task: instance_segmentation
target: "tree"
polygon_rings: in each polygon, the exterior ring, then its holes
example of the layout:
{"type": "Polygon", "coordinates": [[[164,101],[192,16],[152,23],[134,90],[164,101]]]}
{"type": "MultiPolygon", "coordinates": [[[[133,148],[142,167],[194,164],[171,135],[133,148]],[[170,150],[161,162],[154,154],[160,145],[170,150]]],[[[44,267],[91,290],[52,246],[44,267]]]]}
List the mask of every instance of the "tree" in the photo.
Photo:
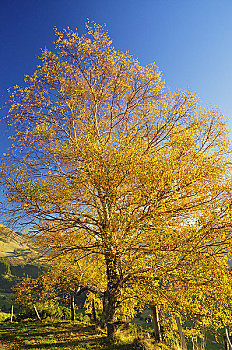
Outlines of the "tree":
{"type": "Polygon", "coordinates": [[[36,303],[39,305],[47,304],[51,306],[60,304],[69,304],[71,311],[71,320],[75,321],[75,296],[81,283],[87,284],[93,280],[97,283],[99,288],[105,288],[104,281],[102,277],[101,266],[103,264],[96,260],[87,263],[84,259],[79,261],[75,255],[75,257],[71,254],[67,254],[64,256],[59,256],[51,261],[48,260],[47,268],[44,271],[39,277],[35,279],[26,277],[13,288],[16,293],[14,300],[25,309],[29,308],[33,308],[36,303]]]}
{"type": "Polygon", "coordinates": [[[193,271],[196,264],[200,264],[198,254],[212,260],[217,256],[227,256],[231,255],[230,184],[229,144],[226,125],[220,111],[215,106],[201,111],[196,95],[189,90],[172,93],[167,89],[155,64],[145,67],[127,53],[116,52],[109,38],[100,25],[87,26],[87,34],[80,36],[68,29],[57,33],[56,51],[51,52],[46,49],[42,51],[42,63],[34,74],[26,79],[26,88],[15,87],[11,93],[8,119],[10,124],[16,127],[12,152],[2,163],[2,181],[5,187],[8,204],[8,214],[26,224],[40,250],[51,257],[70,252],[77,255],[79,259],[100,259],[104,266],[102,275],[106,282],[104,290],[98,287],[98,282],[80,287],[79,292],[90,290],[103,298],[103,320],[111,333],[111,326],[123,301],[122,296],[134,286],[150,283],[157,288],[172,275],[179,276],[187,265],[189,271],[193,271]]]}
{"type": "MultiPolygon", "coordinates": [[[[232,292],[231,275],[231,271],[227,263],[226,257],[218,254],[207,255],[204,251],[202,255],[199,249],[196,257],[194,253],[186,259],[182,267],[177,270],[173,269],[166,273],[164,278],[160,279],[158,288],[154,284],[152,280],[140,281],[140,283],[130,291],[130,295],[137,298],[142,306],[145,304],[152,309],[156,304],[160,312],[163,324],[170,329],[170,325],[176,322],[176,318],[180,318],[185,321],[188,320],[188,323],[185,322],[185,330],[186,334],[196,337],[201,334],[202,330],[208,330],[215,332],[225,327],[226,325],[231,327],[231,316],[232,312],[231,307],[232,292]],[[187,261],[190,259],[196,261],[193,263],[187,261]]],[[[165,332],[166,337],[170,332],[165,332]]]]}

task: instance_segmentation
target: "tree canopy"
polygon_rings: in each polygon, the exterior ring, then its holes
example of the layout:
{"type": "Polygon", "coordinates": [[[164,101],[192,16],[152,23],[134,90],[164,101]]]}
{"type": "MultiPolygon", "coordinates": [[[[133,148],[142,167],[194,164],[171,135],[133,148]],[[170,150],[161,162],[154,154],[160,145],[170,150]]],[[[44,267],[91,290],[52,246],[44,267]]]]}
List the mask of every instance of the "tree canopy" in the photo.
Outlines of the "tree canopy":
{"type": "MultiPolygon", "coordinates": [[[[86,34],[81,35],[68,29],[61,32],[56,31],[57,39],[54,52],[42,50],[41,64],[33,75],[26,77],[26,87],[15,87],[11,92],[8,122],[16,128],[11,153],[2,162],[2,181],[6,189],[6,197],[8,204],[8,214],[28,226],[40,251],[55,257],[67,253],[99,269],[99,264],[93,264],[94,259],[101,262],[103,292],[99,287],[98,293],[103,299],[103,319],[106,324],[113,322],[118,310],[125,300],[136,299],[144,291],[141,300],[148,303],[151,289],[156,303],[158,297],[167,297],[172,284],[172,293],[181,286],[183,295],[187,295],[191,284],[199,283],[203,291],[209,285],[218,287],[217,274],[228,286],[228,270],[227,261],[231,254],[231,175],[229,154],[230,146],[226,124],[222,113],[215,106],[203,110],[196,95],[191,90],[172,92],[167,89],[159,71],[155,64],[144,67],[129,54],[116,51],[108,35],[100,25],[87,25],[86,34]],[[213,275],[213,269],[220,272],[213,275]]],[[[98,287],[99,281],[92,278],[92,286],[98,287]]]]}

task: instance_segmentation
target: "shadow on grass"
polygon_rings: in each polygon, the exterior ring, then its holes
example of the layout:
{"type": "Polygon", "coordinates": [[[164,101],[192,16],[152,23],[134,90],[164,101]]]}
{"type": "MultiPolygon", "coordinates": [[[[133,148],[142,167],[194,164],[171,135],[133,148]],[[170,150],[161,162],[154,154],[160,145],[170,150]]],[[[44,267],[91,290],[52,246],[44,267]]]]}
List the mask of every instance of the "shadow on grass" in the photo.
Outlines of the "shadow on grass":
{"type": "Polygon", "coordinates": [[[21,344],[21,347],[17,347],[17,349],[78,349],[105,350],[126,350],[133,349],[133,346],[128,344],[114,344],[108,341],[105,334],[98,333],[95,329],[95,325],[85,325],[80,323],[60,322],[49,323],[31,322],[21,322],[19,323],[2,323],[0,329],[0,340],[6,341],[12,343],[21,344]]]}
{"type": "Polygon", "coordinates": [[[84,332],[94,332],[95,330],[95,325],[71,324],[67,322],[65,323],[56,322],[58,323],[40,323],[42,322],[35,323],[27,322],[11,323],[5,322],[7,323],[1,323],[1,326],[0,335],[2,331],[12,333],[12,331],[19,333],[24,333],[25,331],[33,335],[44,335],[52,333],[53,334],[59,333],[59,334],[68,332],[77,333],[81,331],[84,332]]]}
{"type": "Polygon", "coordinates": [[[87,341],[79,340],[68,341],[58,342],[54,344],[47,344],[45,343],[28,345],[24,345],[23,349],[67,349],[65,348],[72,349],[79,349],[78,345],[82,349],[87,348],[85,349],[100,350],[130,350],[137,349],[130,344],[115,344],[110,342],[106,339],[106,335],[104,337],[96,339],[97,338],[88,339],[87,341]]]}

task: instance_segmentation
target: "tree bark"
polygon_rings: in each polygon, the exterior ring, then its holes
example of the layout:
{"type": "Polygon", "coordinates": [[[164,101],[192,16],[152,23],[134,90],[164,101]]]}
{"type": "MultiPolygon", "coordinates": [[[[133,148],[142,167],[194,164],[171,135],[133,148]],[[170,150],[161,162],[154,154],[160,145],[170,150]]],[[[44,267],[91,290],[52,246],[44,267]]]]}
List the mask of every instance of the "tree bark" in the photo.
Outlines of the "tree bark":
{"type": "Polygon", "coordinates": [[[103,301],[103,310],[102,319],[104,324],[107,328],[107,336],[109,337],[113,337],[115,329],[114,322],[115,320],[116,306],[118,299],[117,301],[116,290],[115,293],[111,293],[114,291],[110,290],[112,291],[107,290],[104,294],[103,301]]]}
{"type": "Polygon", "coordinates": [[[104,294],[104,291],[101,289],[97,287],[89,285],[84,285],[86,286],[79,286],[77,291],[76,294],[77,296],[82,294],[83,292],[88,291],[89,291],[95,294],[99,295],[100,298],[103,298],[104,294]]]}
{"type": "Polygon", "coordinates": [[[118,254],[109,249],[106,253],[105,258],[106,265],[107,281],[107,289],[104,294],[103,299],[103,321],[107,328],[107,333],[108,337],[112,338],[116,329],[116,323],[115,325],[116,317],[116,313],[119,303],[121,293],[121,289],[122,277],[119,273],[118,264],[118,254]]]}
{"type": "Polygon", "coordinates": [[[112,338],[114,334],[116,328],[115,321],[115,316],[121,291],[119,285],[119,279],[115,271],[114,264],[111,263],[109,268],[109,262],[107,262],[107,271],[108,281],[107,290],[103,292],[104,291],[94,286],[87,285],[79,287],[76,295],[80,295],[83,291],[89,291],[97,295],[102,298],[103,302],[103,306],[102,321],[103,326],[107,328],[107,333],[108,337],[112,338]]]}
{"type": "Polygon", "coordinates": [[[158,309],[157,305],[150,305],[151,312],[152,312],[154,328],[154,337],[157,342],[163,341],[162,340],[160,327],[159,316],[158,309]]]}

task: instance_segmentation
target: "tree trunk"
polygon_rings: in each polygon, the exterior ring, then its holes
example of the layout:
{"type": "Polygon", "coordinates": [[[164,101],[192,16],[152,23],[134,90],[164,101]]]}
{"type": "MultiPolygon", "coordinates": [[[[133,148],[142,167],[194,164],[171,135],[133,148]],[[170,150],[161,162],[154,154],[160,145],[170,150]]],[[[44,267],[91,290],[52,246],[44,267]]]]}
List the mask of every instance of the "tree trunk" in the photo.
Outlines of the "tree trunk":
{"type": "Polygon", "coordinates": [[[118,271],[118,253],[113,253],[110,249],[105,256],[106,265],[107,279],[107,288],[103,296],[103,315],[102,313],[103,322],[107,328],[107,337],[112,338],[116,329],[116,323],[115,325],[117,307],[119,306],[119,302],[121,293],[121,287],[122,277],[118,271]]]}
{"type": "Polygon", "coordinates": [[[102,317],[104,325],[107,327],[107,335],[108,337],[112,337],[114,332],[114,328],[113,326],[115,311],[116,311],[114,299],[111,295],[108,290],[104,293],[103,302],[103,312],[102,317]]]}
{"type": "Polygon", "coordinates": [[[115,318],[117,304],[118,298],[118,294],[119,294],[117,290],[111,291],[107,290],[104,294],[103,301],[103,312],[102,317],[104,325],[107,327],[107,337],[112,338],[116,329],[115,318]]]}
{"type": "Polygon", "coordinates": [[[162,340],[160,327],[159,316],[158,309],[157,305],[150,305],[151,312],[152,312],[154,328],[154,337],[157,342],[160,342],[162,340]]]}
{"type": "Polygon", "coordinates": [[[71,320],[74,321],[75,319],[75,303],[74,294],[71,294],[70,296],[70,300],[71,316],[71,320]]]}
{"type": "Polygon", "coordinates": [[[107,327],[107,334],[110,338],[114,336],[114,332],[116,327],[115,320],[116,311],[119,304],[121,289],[120,287],[121,277],[118,273],[117,268],[117,255],[110,252],[108,253],[106,258],[107,280],[108,280],[107,287],[106,291],[102,291],[102,290],[94,286],[88,286],[90,285],[83,286],[79,286],[77,293],[78,296],[83,292],[87,290],[94,293],[98,295],[102,298],[103,302],[103,307],[102,320],[101,320],[104,327],[107,327]]]}
{"type": "Polygon", "coordinates": [[[87,285],[83,286],[79,286],[78,290],[75,295],[81,295],[83,292],[88,291],[98,295],[103,301],[103,311],[101,319],[102,325],[107,328],[107,334],[109,337],[113,337],[116,326],[114,322],[115,320],[115,316],[118,302],[120,298],[120,289],[118,285],[118,283],[114,283],[110,282],[112,283],[108,283],[108,287],[106,291],[104,291],[94,286],[87,285]]]}

